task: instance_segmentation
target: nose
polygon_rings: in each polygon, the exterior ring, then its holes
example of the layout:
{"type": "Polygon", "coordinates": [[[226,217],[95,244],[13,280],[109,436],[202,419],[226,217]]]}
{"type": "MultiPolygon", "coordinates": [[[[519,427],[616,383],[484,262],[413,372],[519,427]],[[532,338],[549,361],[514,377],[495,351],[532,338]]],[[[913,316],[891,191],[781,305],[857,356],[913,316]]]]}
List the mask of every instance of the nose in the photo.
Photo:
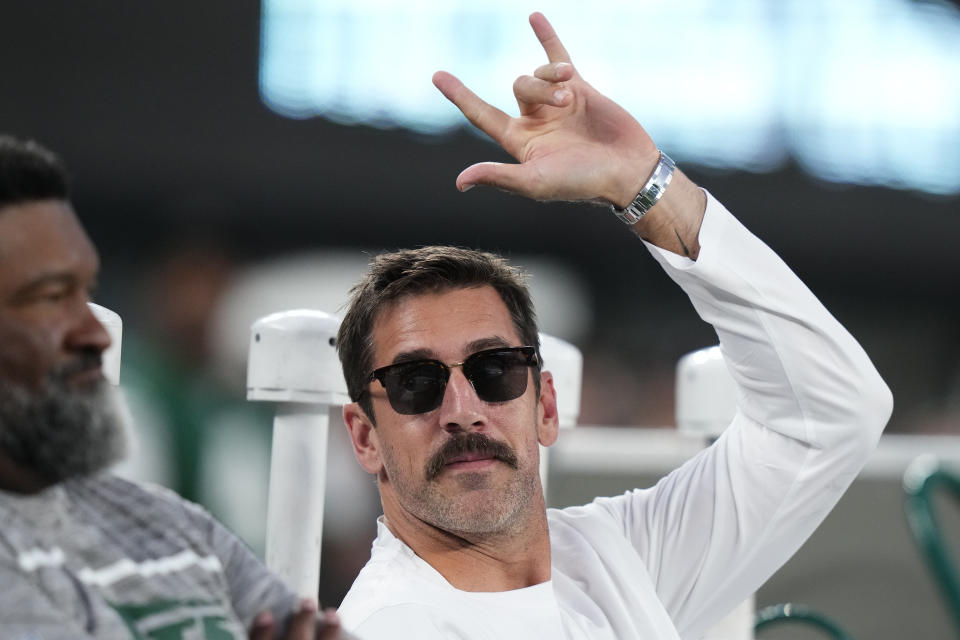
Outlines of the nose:
{"type": "Polygon", "coordinates": [[[439,409],[438,418],[442,427],[451,433],[468,429],[482,429],[486,423],[485,414],[483,408],[484,403],[479,399],[472,385],[463,373],[462,368],[456,367],[451,370],[450,377],[445,388],[443,400],[439,409]]]}
{"type": "Polygon", "coordinates": [[[72,350],[96,351],[100,355],[110,347],[112,340],[106,328],[97,318],[88,304],[84,303],[78,311],[79,315],[67,335],[66,340],[66,346],[72,350]]]}

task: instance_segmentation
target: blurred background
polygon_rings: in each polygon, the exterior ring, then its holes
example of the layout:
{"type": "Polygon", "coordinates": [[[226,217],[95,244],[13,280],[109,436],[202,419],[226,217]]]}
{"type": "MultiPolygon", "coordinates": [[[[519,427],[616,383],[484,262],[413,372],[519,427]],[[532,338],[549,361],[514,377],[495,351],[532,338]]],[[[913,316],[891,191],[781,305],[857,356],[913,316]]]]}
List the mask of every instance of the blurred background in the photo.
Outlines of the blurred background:
{"type": "MultiPolygon", "coordinates": [[[[249,322],[278,308],[313,307],[336,313],[370,256],[385,249],[443,242],[499,251],[529,269],[543,330],[576,343],[586,355],[581,424],[662,427],[674,425],[674,369],[678,356],[717,341],[637,241],[608,210],[584,205],[534,203],[492,190],[455,191],[454,177],[473,161],[510,159],[470,127],[429,82],[436,68],[453,72],[477,93],[512,114],[511,82],[544,61],[525,17],[534,9],[547,13],[586,80],[630,110],[680,166],[777,251],[863,344],[896,394],[889,434],[960,435],[960,258],[954,245],[960,236],[960,3],[948,0],[729,0],[565,1],[233,0],[91,3],[9,0],[0,7],[0,131],[38,140],[63,155],[75,178],[75,206],[102,254],[103,275],[97,300],[125,318],[123,381],[143,433],[131,473],[167,484],[210,508],[261,550],[270,427],[270,410],[243,402],[249,322]]],[[[342,523],[341,546],[323,562],[343,562],[345,578],[326,586],[325,601],[338,602],[357,562],[364,561],[379,505],[347,452],[332,470],[344,488],[344,513],[326,521],[342,523]]]]}

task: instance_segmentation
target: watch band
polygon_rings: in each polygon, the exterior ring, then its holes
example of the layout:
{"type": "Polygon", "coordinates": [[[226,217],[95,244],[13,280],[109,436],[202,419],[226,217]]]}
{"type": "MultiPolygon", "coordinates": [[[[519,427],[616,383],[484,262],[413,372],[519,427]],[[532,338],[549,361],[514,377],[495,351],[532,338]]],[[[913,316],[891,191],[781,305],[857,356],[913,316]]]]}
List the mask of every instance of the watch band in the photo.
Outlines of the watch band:
{"type": "Polygon", "coordinates": [[[639,221],[660,199],[671,182],[676,166],[673,160],[661,151],[657,164],[644,186],[630,204],[623,210],[611,204],[612,212],[625,224],[632,225],[639,221]]]}

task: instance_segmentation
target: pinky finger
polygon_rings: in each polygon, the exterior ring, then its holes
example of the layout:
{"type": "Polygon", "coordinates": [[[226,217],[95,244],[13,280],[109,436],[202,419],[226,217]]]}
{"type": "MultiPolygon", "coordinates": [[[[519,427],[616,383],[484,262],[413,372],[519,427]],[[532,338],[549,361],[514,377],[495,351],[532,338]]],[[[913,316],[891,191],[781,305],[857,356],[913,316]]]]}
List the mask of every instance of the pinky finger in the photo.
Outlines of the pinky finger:
{"type": "Polygon", "coordinates": [[[542,13],[534,12],[529,19],[531,26],[544,49],[548,57],[551,62],[570,62],[570,57],[553,28],[549,22],[542,13]]]}

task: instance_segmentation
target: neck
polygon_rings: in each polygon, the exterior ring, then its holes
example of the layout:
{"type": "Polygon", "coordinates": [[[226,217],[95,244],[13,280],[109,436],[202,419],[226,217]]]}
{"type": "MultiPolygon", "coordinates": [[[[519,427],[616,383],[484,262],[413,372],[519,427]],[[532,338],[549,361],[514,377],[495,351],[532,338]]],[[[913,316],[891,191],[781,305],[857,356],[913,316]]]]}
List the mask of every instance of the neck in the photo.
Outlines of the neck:
{"type": "Polygon", "coordinates": [[[491,533],[476,533],[447,531],[417,518],[391,501],[383,500],[385,523],[393,534],[436,570],[455,588],[466,591],[481,592],[497,592],[523,588],[542,583],[550,579],[550,541],[542,492],[528,507],[520,519],[503,530],[491,533]]]}

